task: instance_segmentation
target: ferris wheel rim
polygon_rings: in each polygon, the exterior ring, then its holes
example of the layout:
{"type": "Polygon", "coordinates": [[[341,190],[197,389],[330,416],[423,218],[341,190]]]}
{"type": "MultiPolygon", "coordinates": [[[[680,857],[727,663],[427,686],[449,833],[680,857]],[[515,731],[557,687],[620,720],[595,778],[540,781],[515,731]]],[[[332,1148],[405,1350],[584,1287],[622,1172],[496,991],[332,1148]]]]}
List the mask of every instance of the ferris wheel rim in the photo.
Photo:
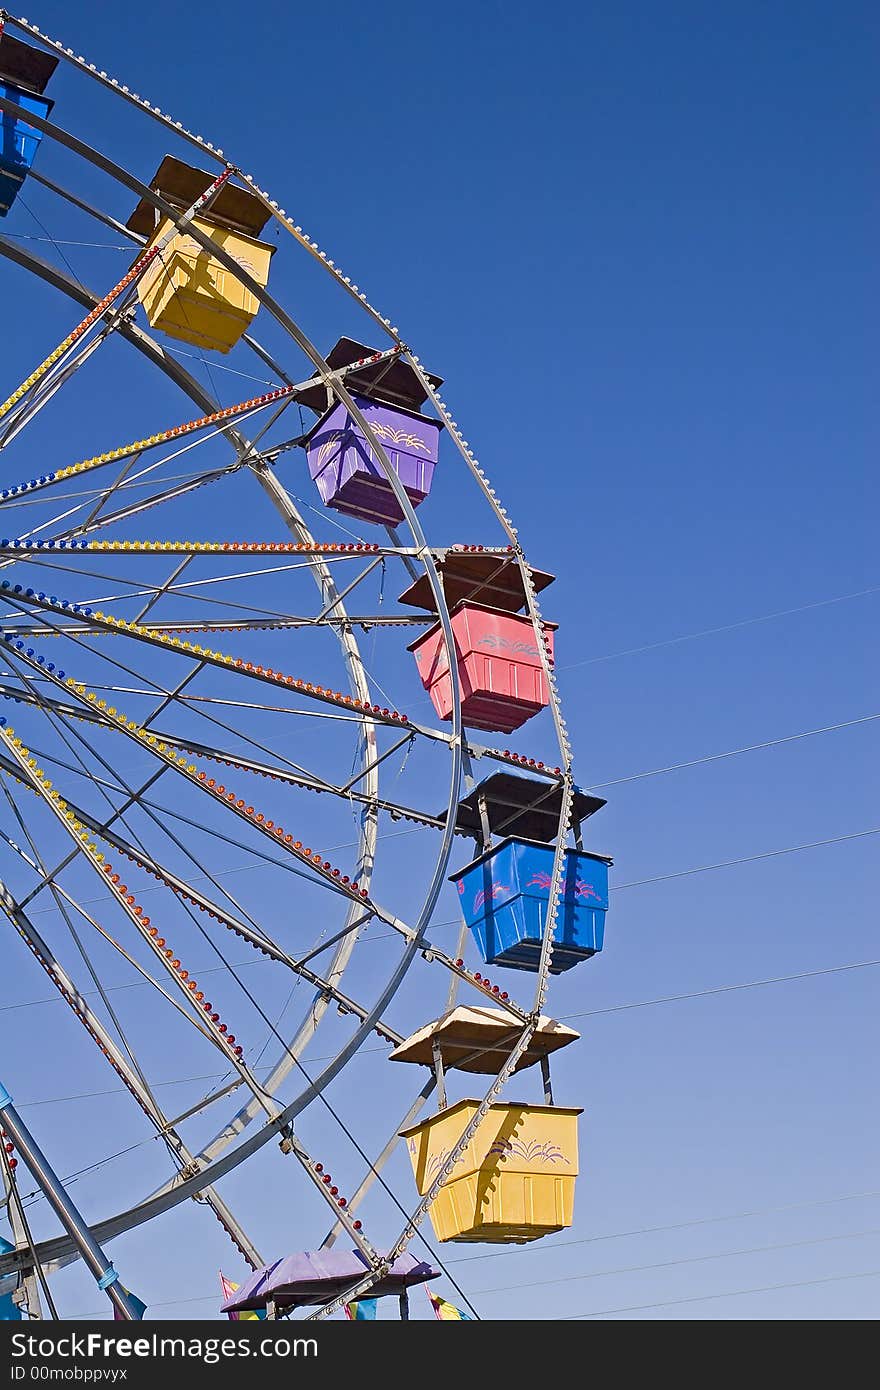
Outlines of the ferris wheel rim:
{"type": "MultiPolygon", "coordinates": [[[[431,884],[434,891],[434,900],[424,914],[424,921],[421,925],[412,944],[404,951],[401,963],[396,971],[392,972],[391,980],[394,984],[388,997],[392,998],[402,983],[407,971],[419,948],[419,943],[424,934],[433,911],[452,848],[454,829],[454,812],[460,782],[463,736],[461,724],[461,714],[456,683],[452,681],[452,689],[454,710],[453,719],[453,732],[452,755],[455,772],[451,779],[450,794],[443,840],[434,875],[437,884],[431,884]]],[[[424,554],[420,556],[435,593],[448,656],[452,657],[454,653],[454,642],[449,622],[449,614],[441,584],[437,581],[437,577],[421,527],[399,483],[395,486],[393,471],[385,458],[383,464],[392,488],[399,494],[398,499],[418,547],[420,538],[424,554]]],[[[342,1048],[329,1066],[314,1080],[298,1098],[282,1111],[282,1115],[290,1111],[300,1112],[310,1102],[306,1099],[300,1107],[297,1103],[307,1096],[318,1094],[320,1089],[335,1075],[356,1052],[361,1043],[371,1030],[370,1021],[365,1021],[354,1035],[354,1047],[350,1043],[342,1048]]],[[[561,860],[564,835],[568,828],[568,805],[570,801],[569,793],[571,780],[570,767],[570,755],[563,725],[560,733],[558,701],[551,672],[551,704],[559,738],[560,747],[566,767],[562,801],[560,812],[560,830],[554,862],[554,877],[558,877],[559,864],[561,860]]],[[[221,1160],[216,1161],[189,1181],[205,1188],[212,1172],[218,1177],[235,1167],[271,1137],[272,1124],[267,1124],[263,1129],[270,1131],[265,1139],[251,1148],[254,1140],[261,1139],[262,1130],[251,1136],[249,1141],[235,1149],[227,1158],[237,1160],[231,1163],[221,1160]]],[[[304,350],[301,331],[296,331],[291,319],[286,325],[283,318],[289,318],[282,310],[282,318],[274,311],[281,307],[259,287],[252,283],[249,287],[259,300],[273,313],[282,327],[286,327],[290,335],[300,348],[304,350]]],[[[522,553],[517,544],[516,560],[522,570],[531,621],[537,636],[542,631],[540,617],[535,600],[535,596],[526,579],[527,566],[522,553]]],[[[545,938],[536,996],[540,1002],[546,985],[549,962],[549,942],[553,933],[548,933],[545,938]]],[[[125,1213],[121,1213],[99,1225],[96,1229],[104,1231],[109,1224],[141,1211],[147,1207],[155,1205],[156,1199],[160,1194],[154,1196],[125,1213]]],[[[44,133],[61,139],[61,143],[71,145],[71,141],[88,148],[74,137],[69,137],[58,128],[53,128],[50,123],[44,122],[44,133]]],[[[326,362],[305,339],[308,349],[307,353],[321,372],[327,373],[329,385],[330,368],[326,362]]],[[[140,185],[133,190],[149,198],[161,211],[165,211],[167,206],[150,194],[145,185],[140,185]]],[[[124,177],[117,180],[130,187],[139,182],[118,166],[124,177]]],[[[94,151],[95,159],[91,161],[104,169],[104,172],[111,172],[106,166],[109,161],[94,151]]],[[[143,1215],[140,1220],[127,1224],[123,1229],[130,1229],[133,1224],[139,1224],[160,1213],[158,1209],[147,1215],[143,1215]]],[[[35,27],[23,24],[21,26],[45,42],[50,42],[35,27]]],[[[487,499],[498,517],[507,516],[501,508],[501,515],[493,497],[487,499]]],[[[344,389],[336,390],[337,398],[347,402],[347,393],[344,389]]],[[[409,356],[420,375],[424,376],[417,358],[409,356]]],[[[383,461],[383,451],[378,442],[374,439],[377,455],[383,461]]],[[[539,639],[539,650],[543,654],[545,669],[547,668],[546,654],[543,650],[543,640],[539,639]]],[[[176,1200],[183,1200],[190,1192],[182,1193],[181,1188],[177,1186],[173,1192],[182,1194],[176,1200]]],[[[240,171],[234,170],[250,185],[254,188],[253,182],[248,175],[240,175],[240,171]]],[[[401,342],[395,331],[388,329],[397,342],[401,342]]],[[[528,1024],[521,1035],[525,1038],[529,1031],[528,1024]]],[[[146,110],[152,115],[152,111],[147,105],[146,110]]],[[[370,308],[372,314],[375,319],[377,314],[370,308]]],[[[204,147],[204,143],[199,139],[198,144],[204,147]]],[[[175,210],[168,209],[172,216],[175,210]]],[[[387,326],[388,321],[384,319],[383,323],[387,326]]],[[[2,99],[0,99],[0,109],[2,109],[2,99]]],[[[367,428],[365,432],[370,436],[370,432],[367,428]]],[[[379,1007],[379,1011],[384,1008],[384,1004],[379,1007]]],[[[419,914],[420,923],[423,914],[419,914]]],[[[448,414],[443,406],[443,413],[448,414]]],[[[162,1210],[169,1209],[163,1205],[162,1210]]],[[[196,241],[201,239],[196,235],[196,241]]],[[[435,406],[438,401],[434,398],[435,406]]],[[[275,1124],[281,1121],[276,1119],[275,1124]]],[[[179,127],[177,133],[181,133],[179,127]]]]}

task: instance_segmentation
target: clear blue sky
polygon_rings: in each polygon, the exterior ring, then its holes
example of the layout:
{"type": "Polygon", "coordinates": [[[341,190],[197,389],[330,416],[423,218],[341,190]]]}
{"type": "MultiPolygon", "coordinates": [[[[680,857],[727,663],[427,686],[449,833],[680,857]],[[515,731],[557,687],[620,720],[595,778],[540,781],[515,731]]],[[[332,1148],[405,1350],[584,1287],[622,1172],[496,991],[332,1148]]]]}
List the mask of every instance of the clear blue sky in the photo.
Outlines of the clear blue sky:
{"type": "MultiPolygon", "coordinates": [[[[191,4],[167,13],[41,0],[31,18],[223,147],[257,175],[400,326],[421,357],[448,380],[447,397],[498,486],[534,563],[560,576],[543,607],[559,623],[558,662],[581,784],[594,785],[878,713],[876,643],[880,574],[877,562],[877,7],[866,3],[591,3],[322,6],[191,4]]],[[[590,826],[590,843],[616,858],[605,953],[554,983],[550,1012],[579,1018],[584,1040],[559,1060],[556,1099],[585,1106],[575,1228],[563,1238],[484,1259],[472,1248],[447,1249],[453,1270],[485,1318],[609,1316],[655,1319],[867,1318],[877,1315],[878,1278],[848,1278],[880,1269],[876,1104],[876,967],[628,1010],[622,1005],[876,959],[876,838],[866,837],[674,879],[676,872],[855,834],[877,825],[877,723],[867,723],[606,789],[610,804],[590,826]]],[[[126,1281],[165,1316],[209,1315],[218,1263],[241,1277],[212,1221],[190,1206],[113,1248],[126,1281]]],[[[55,1004],[6,1013],[3,1078],[23,1103],[112,1086],[95,1059],[66,1051],[72,1030],[55,1004]]],[[[111,1150],[108,1126],[142,1139],[123,1096],[23,1109],[67,1171],[111,1150]]],[[[275,1153],[223,1188],[250,1216],[268,1255],[320,1239],[322,1225],[288,1207],[275,1153]]],[[[15,383],[75,316],[0,266],[16,315],[16,352],[2,351],[3,382],[15,383]]],[[[109,126],[105,100],[59,78],[57,118],[150,176],[163,142],[109,126]]],[[[371,1109],[386,1080],[381,1057],[358,1059],[333,1095],[347,1121],[374,1144],[398,1115],[371,1109]]],[[[111,1166],[76,1187],[90,1215],[138,1195],[153,1175],[111,1166]]],[[[109,436],[132,437],[152,407],[118,395],[103,402],[109,436]]],[[[109,286],[124,256],[71,247],[74,266],[92,285],[109,286]]],[[[449,495],[431,513],[433,540],[479,540],[449,495]]],[[[316,292],[301,303],[307,329],[325,347],[345,328],[316,292]]],[[[43,976],[10,946],[10,998],[44,998],[43,976]]],[[[101,1306],[82,1275],[59,1280],[61,1307],[71,1315],[101,1306]]],[[[84,417],[70,424],[71,460],[94,426],[84,417]]],[[[296,260],[278,284],[297,313],[296,260]]],[[[0,232],[37,233],[18,209],[0,232]]],[[[402,1165],[394,1184],[408,1203],[414,1191],[402,1165]]],[[[394,1216],[379,1212],[379,1233],[396,1235],[394,1216]]],[[[157,1060],[157,1076],[175,1076],[171,1055],[157,1060]]],[[[165,388],[164,414],[187,414],[165,388]]],[[[391,863],[405,873],[407,856],[391,843],[391,863]]]]}

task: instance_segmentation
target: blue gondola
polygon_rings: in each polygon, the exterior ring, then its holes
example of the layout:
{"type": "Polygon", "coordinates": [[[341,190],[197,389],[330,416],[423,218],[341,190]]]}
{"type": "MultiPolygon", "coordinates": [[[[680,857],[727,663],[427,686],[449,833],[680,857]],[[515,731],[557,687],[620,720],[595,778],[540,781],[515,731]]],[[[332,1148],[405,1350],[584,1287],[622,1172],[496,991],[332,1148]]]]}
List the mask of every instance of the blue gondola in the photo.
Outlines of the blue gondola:
{"type": "MultiPolygon", "coordinates": [[[[471,862],[452,878],[458,889],[462,914],[486,963],[533,971],[538,968],[550,889],[555,848],[547,843],[509,837],[471,862]]],[[[605,916],[608,906],[608,869],[613,860],[605,856],[569,849],[565,853],[561,903],[557,921],[550,971],[557,975],[602,950],[605,916]]]]}
{"type": "MultiPolygon", "coordinates": [[[[0,97],[9,100],[26,111],[46,119],[54,103],[42,93],[58,62],[56,58],[4,34],[0,43],[0,97]]],[[[6,216],[32,166],[43,134],[20,115],[0,110],[0,217],[6,216]]]]}

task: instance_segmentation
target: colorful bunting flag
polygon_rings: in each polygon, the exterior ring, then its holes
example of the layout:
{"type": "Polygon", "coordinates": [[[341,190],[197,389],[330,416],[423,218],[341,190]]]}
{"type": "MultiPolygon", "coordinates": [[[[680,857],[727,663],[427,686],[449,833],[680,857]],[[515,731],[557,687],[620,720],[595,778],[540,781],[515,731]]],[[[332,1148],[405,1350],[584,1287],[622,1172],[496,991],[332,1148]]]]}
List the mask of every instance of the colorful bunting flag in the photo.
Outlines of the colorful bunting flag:
{"type": "Polygon", "coordinates": [[[427,1293],[437,1320],[473,1320],[471,1316],[452,1304],[443,1299],[426,1288],[427,1293]]]}
{"type": "MultiPolygon", "coordinates": [[[[244,1311],[232,1311],[227,1314],[228,1320],[262,1320],[266,1318],[266,1310],[246,1310],[244,1311]]],[[[221,1271],[219,1277],[223,1302],[228,1301],[235,1292],[239,1289],[240,1285],[228,1279],[221,1271]]]]}
{"type": "MultiPolygon", "coordinates": [[[[135,1308],[136,1314],[139,1320],[143,1319],[147,1305],[120,1284],[120,1287],[128,1296],[135,1308]]],[[[114,1304],[114,1320],[126,1320],[114,1304]]]]}
{"type": "Polygon", "coordinates": [[[346,1316],[349,1320],[377,1320],[378,1299],[364,1299],[344,1305],[346,1316]]]}

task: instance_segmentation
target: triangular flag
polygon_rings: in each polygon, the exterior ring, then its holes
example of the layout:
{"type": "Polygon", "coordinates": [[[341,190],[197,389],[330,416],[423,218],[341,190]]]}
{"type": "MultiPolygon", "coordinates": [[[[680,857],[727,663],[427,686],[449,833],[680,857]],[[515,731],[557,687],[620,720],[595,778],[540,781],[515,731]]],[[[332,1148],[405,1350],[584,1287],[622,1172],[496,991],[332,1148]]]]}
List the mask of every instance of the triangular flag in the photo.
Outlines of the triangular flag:
{"type": "Polygon", "coordinates": [[[364,1299],[344,1305],[346,1315],[349,1320],[377,1320],[378,1299],[364,1299]]]}
{"type": "Polygon", "coordinates": [[[452,1304],[426,1289],[430,1301],[437,1320],[473,1320],[471,1316],[452,1304]]]}
{"type": "MultiPolygon", "coordinates": [[[[120,1284],[120,1286],[127,1295],[134,1306],[138,1320],[143,1319],[147,1305],[120,1284]]],[[[114,1320],[126,1320],[117,1308],[114,1303],[114,1320]]]]}
{"type": "MultiPolygon", "coordinates": [[[[232,1311],[227,1314],[228,1320],[262,1320],[266,1318],[266,1310],[246,1310],[244,1311],[232,1311]]],[[[223,1302],[228,1301],[234,1293],[238,1291],[240,1285],[228,1279],[223,1273],[219,1272],[220,1283],[223,1302]]]]}

